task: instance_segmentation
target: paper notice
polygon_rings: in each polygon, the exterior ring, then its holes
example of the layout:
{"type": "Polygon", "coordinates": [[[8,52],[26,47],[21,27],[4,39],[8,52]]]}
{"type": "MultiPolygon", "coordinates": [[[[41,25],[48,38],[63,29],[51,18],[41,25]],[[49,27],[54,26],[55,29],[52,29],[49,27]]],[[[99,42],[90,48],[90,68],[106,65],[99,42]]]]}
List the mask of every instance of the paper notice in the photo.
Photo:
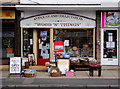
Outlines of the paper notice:
{"type": "Polygon", "coordinates": [[[33,43],[33,40],[31,38],[30,40],[30,45],[34,44],[33,43]]]}
{"type": "Polygon", "coordinates": [[[42,49],[42,44],[39,44],[39,49],[42,49]]]}
{"type": "Polygon", "coordinates": [[[64,46],[69,46],[69,40],[65,40],[64,42],[64,46]]]}

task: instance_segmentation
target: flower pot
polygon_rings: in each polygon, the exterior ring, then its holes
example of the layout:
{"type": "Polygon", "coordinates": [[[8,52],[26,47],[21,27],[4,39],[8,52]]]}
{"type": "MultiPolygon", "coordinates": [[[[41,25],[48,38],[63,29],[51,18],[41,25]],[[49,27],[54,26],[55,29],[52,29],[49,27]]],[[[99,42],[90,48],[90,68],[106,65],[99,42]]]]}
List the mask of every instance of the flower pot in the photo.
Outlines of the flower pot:
{"type": "Polygon", "coordinates": [[[13,48],[7,48],[7,53],[13,53],[13,48]]]}

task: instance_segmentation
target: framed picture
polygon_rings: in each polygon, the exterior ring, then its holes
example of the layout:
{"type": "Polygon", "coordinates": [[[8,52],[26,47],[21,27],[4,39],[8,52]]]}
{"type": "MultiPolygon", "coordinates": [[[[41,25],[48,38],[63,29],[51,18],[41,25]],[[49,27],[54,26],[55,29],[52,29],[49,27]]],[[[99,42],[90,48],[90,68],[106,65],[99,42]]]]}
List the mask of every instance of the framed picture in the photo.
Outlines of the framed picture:
{"type": "Polygon", "coordinates": [[[63,74],[65,74],[65,71],[69,71],[70,60],[68,59],[57,59],[57,66],[60,70],[62,73],[63,74]]]}
{"type": "Polygon", "coordinates": [[[28,61],[30,62],[35,61],[35,57],[34,54],[28,54],[28,61]]]}

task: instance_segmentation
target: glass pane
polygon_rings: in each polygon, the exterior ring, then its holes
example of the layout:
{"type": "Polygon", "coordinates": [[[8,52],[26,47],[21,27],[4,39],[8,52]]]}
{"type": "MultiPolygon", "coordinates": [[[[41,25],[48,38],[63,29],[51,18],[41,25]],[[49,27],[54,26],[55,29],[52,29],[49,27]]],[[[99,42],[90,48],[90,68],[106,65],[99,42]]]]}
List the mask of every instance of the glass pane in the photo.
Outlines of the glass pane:
{"type": "Polygon", "coordinates": [[[49,47],[49,33],[50,35],[49,31],[43,30],[44,31],[39,31],[39,58],[44,59],[49,59],[50,48],[49,47]]]}
{"type": "Polygon", "coordinates": [[[65,45],[65,53],[67,53],[71,55],[72,56],[88,57],[93,57],[93,29],[55,29],[54,32],[54,41],[63,41],[65,45]],[[77,50],[75,51],[74,52],[73,47],[77,47],[77,50]]]}
{"type": "Polygon", "coordinates": [[[106,58],[117,58],[117,31],[115,30],[105,30],[104,33],[104,52],[103,57],[106,58]]]}
{"type": "Polygon", "coordinates": [[[29,55],[27,54],[33,53],[33,29],[24,29],[23,32],[23,57],[27,57],[29,55]]]}
{"type": "Polygon", "coordinates": [[[8,57],[14,57],[14,31],[3,30],[2,33],[2,56],[3,58],[8,57]],[[8,50],[8,48],[9,48],[9,49],[8,50]]]}

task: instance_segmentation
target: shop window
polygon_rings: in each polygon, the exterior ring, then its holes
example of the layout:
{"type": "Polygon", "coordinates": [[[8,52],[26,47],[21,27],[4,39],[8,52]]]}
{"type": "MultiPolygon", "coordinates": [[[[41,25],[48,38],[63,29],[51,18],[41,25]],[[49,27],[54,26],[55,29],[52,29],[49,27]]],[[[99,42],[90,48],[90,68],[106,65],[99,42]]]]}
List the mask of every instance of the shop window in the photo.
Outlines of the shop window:
{"type": "Polygon", "coordinates": [[[80,57],[94,57],[93,52],[93,47],[94,49],[93,44],[93,34],[94,36],[93,31],[93,29],[54,29],[54,42],[56,41],[60,41],[64,42],[65,50],[64,48],[65,52],[65,53],[70,54],[71,57],[77,56],[80,57]]]}
{"type": "Polygon", "coordinates": [[[14,20],[3,19],[2,22],[2,58],[5,58],[14,57],[14,45],[15,47],[14,42],[14,33],[15,25],[14,20]],[[11,26],[10,27],[10,25],[11,25],[11,26]]]}
{"type": "Polygon", "coordinates": [[[29,55],[27,54],[33,53],[33,30],[31,29],[23,29],[23,57],[27,57],[29,55]]]}

